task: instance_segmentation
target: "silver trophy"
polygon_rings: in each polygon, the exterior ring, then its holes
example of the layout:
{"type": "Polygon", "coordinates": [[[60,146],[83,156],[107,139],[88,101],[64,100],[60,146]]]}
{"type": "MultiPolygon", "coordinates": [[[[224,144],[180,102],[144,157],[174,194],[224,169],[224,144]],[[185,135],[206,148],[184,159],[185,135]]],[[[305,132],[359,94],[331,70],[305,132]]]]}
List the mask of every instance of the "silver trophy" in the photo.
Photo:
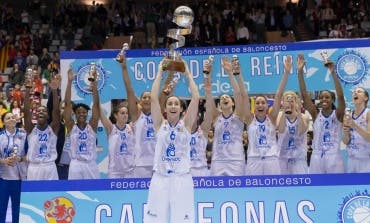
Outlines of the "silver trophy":
{"type": "Polygon", "coordinates": [[[96,74],[97,76],[96,71],[97,73],[96,69],[96,65],[95,62],[91,62],[90,65],[88,80],[91,82],[94,82],[96,79],[96,74]]]}
{"type": "Polygon", "coordinates": [[[240,63],[239,59],[237,55],[234,55],[233,54],[231,63],[232,67],[232,71],[233,75],[239,75],[240,73],[240,63]]]}
{"type": "Polygon", "coordinates": [[[28,88],[32,88],[33,86],[34,72],[32,68],[27,68],[27,69],[25,77],[25,87],[28,88]]]}
{"type": "Polygon", "coordinates": [[[206,60],[203,68],[203,72],[205,75],[209,75],[210,71],[210,69],[213,63],[214,57],[213,55],[210,55],[208,59],[206,60]]]}
{"type": "Polygon", "coordinates": [[[14,144],[11,156],[14,158],[18,155],[18,147],[19,146],[15,145],[14,144]]]}
{"type": "Polygon", "coordinates": [[[167,95],[171,92],[178,82],[179,80],[179,78],[175,76],[174,78],[173,76],[173,78],[167,86],[168,87],[164,89],[163,92],[164,93],[167,95]]]}
{"type": "Polygon", "coordinates": [[[326,50],[322,50],[320,54],[323,60],[325,66],[327,67],[332,64],[333,64],[332,60],[331,62],[328,55],[328,52],[326,50]]]}
{"type": "Polygon", "coordinates": [[[191,8],[184,6],[180,6],[175,9],[172,21],[177,25],[182,28],[169,29],[167,33],[167,37],[177,40],[177,42],[170,44],[169,49],[169,53],[163,62],[162,67],[163,70],[169,70],[181,72],[185,72],[185,65],[181,59],[181,54],[174,50],[185,45],[185,39],[184,35],[190,34],[192,29],[192,23],[194,19],[194,14],[191,8]]]}
{"type": "Polygon", "coordinates": [[[129,49],[129,45],[128,43],[124,43],[122,48],[118,54],[115,59],[120,63],[122,63],[125,55],[126,55],[126,51],[129,49]]]}

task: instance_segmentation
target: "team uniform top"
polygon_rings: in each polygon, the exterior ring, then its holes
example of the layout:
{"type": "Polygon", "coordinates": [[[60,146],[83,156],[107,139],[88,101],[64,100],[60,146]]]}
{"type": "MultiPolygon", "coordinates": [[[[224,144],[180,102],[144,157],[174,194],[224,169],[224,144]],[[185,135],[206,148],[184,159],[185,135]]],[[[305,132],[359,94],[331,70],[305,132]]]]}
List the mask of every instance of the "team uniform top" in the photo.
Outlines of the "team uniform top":
{"type": "Polygon", "coordinates": [[[113,125],[113,128],[108,138],[109,142],[109,171],[112,172],[118,171],[127,170],[134,167],[134,148],[135,143],[134,139],[134,135],[130,125],[126,124],[123,129],[119,129],[116,125],[113,125]]]}
{"type": "Polygon", "coordinates": [[[327,116],[324,115],[321,110],[313,124],[313,145],[312,143],[313,150],[313,154],[319,154],[323,155],[328,154],[335,154],[339,152],[342,133],[342,124],[337,118],[334,110],[327,116]]]}
{"type": "Polygon", "coordinates": [[[244,161],[244,152],[242,140],[242,134],[244,125],[242,121],[241,121],[232,113],[228,118],[221,114],[217,119],[214,125],[214,138],[212,152],[212,161],[226,161],[224,160],[233,161],[244,161]]]}
{"type": "Polygon", "coordinates": [[[249,144],[248,145],[248,158],[279,157],[280,149],[277,143],[276,138],[276,128],[268,116],[265,116],[264,120],[260,121],[254,116],[252,121],[247,128],[249,144]]]}
{"type": "Polygon", "coordinates": [[[179,121],[175,126],[171,126],[167,120],[164,120],[161,125],[161,126],[157,132],[157,141],[155,149],[154,163],[153,170],[157,173],[162,175],[173,174],[179,175],[189,173],[190,169],[190,146],[189,144],[191,136],[190,132],[186,128],[184,124],[183,120],[179,120],[179,121]]]}
{"type": "Polygon", "coordinates": [[[74,125],[69,135],[71,143],[70,145],[71,159],[75,159],[81,161],[89,162],[91,161],[95,161],[97,156],[96,147],[96,134],[92,128],[89,124],[87,124],[84,129],[80,129],[77,125],[74,125]]]}
{"type": "MultiPolygon", "coordinates": [[[[1,159],[5,159],[12,156],[16,152],[18,156],[22,156],[21,157],[25,155],[25,148],[24,148],[27,135],[26,131],[16,128],[16,129],[15,133],[11,134],[8,131],[4,130],[0,131],[0,157],[1,159]]],[[[8,180],[17,180],[21,179],[20,172],[20,168],[17,163],[16,165],[12,166],[4,165],[0,165],[0,178],[8,180]]]]}
{"type": "Polygon", "coordinates": [[[190,145],[191,149],[190,150],[190,155],[191,167],[205,167],[207,166],[206,153],[206,148],[208,140],[204,135],[202,129],[198,126],[196,131],[195,132],[191,134],[190,145]]]}
{"type": "MultiPolygon", "coordinates": [[[[347,147],[348,156],[350,157],[361,158],[369,158],[370,156],[370,143],[363,138],[358,132],[353,129],[351,129],[350,136],[350,141],[347,147]]],[[[367,122],[366,117],[369,110],[366,107],[356,119],[353,118],[355,123],[364,129],[367,129],[367,122]]]]}
{"type": "Polygon", "coordinates": [[[46,126],[48,127],[45,130],[41,130],[36,127],[34,127],[30,134],[28,136],[28,142],[29,148],[27,154],[27,160],[31,163],[48,163],[53,162],[55,161],[57,157],[57,153],[56,148],[57,137],[50,126],[46,126]]]}
{"type": "Polygon", "coordinates": [[[154,150],[156,141],[156,137],[152,120],[151,115],[146,115],[142,111],[137,121],[135,122],[133,127],[135,136],[135,165],[140,166],[152,166],[153,162],[154,150]]]}
{"type": "Polygon", "coordinates": [[[283,133],[279,133],[278,136],[278,144],[280,147],[280,157],[290,159],[290,158],[301,159],[305,159],[306,155],[307,138],[307,134],[303,133],[302,135],[299,135],[298,126],[298,121],[297,117],[294,121],[290,121],[286,116],[285,118],[285,130],[283,133]]]}

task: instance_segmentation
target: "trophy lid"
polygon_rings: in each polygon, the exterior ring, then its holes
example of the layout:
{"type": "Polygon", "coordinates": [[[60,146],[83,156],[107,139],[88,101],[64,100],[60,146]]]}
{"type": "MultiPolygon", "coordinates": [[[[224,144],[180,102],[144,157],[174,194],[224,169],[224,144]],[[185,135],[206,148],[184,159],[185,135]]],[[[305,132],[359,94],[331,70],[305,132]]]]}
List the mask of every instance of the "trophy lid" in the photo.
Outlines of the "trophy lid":
{"type": "Polygon", "coordinates": [[[191,8],[190,8],[186,6],[180,6],[175,9],[173,17],[173,22],[179,26],[182,27],[190,27],[193,22],[194,18],[194,14],[191,8]]]}

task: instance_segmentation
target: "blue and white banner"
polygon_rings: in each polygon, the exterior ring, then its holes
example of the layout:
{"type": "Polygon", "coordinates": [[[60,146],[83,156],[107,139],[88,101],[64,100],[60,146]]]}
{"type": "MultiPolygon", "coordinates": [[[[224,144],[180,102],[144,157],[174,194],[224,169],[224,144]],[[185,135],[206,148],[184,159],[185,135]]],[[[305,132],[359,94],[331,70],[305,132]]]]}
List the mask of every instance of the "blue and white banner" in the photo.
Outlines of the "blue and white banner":
{"type": "MultiPolygon", "coordinates": [[[[227,46],[199,48],[180,48],[183,58],[187,63],[200,90],[201,95],[204,95],[203,86],[204,77],[202,71],[204,61],[211,55],[215,56],[213,65],[212,82],[213,95],[218,96],[225,93],[232,94],[232,90],[228,77],[222,68],[221,59],[224,55],[230,58],[235,54],[240,58],[242,71],[246,87],[250,94],[264,93],[273,94],[276,90],[283,74],[283,63],[285,56],[292,56],[294,62],[300,53],[304,55],[306,62],[304,73],[308,91],[334,90],[334,84],[330,73],[324,65],[321,52],[326,51],[330,60],[336,64],[336,70],[343,86],[347,107],[352,107],[352,101],[351,97],[353,88],[360,85],[369,91],[370,88],[369,70],[370,66],[370,39],[355,39],[350,40],[339,40],[259,45],[227,46]]],[[[66,76],[68,69],[71,65],[76,76],[72,91],[72,101],[81,102],[91,105],[91,95],[88,89],[88,74],[90,63],[95,62],[99,75],[98,86],[103,107],[108,114],[110,110],[110,100],[127,98],[123,83],[121,67],[119,63],[115,61],[115,57],[119,53],[119,49],[107,51],[70,51],[61,53],[61,70],[62,76],[66,76]]],[[[156,50],[127,50],[127,66],[134,90],[138,97],[145,91],[150,91],[160,62],[167,52],[166,48],[156,50]]],[[[104,176],[106,172],[107,156],[106,136],[101,126],[98,131],[99,154],[98,159],[100,170],[104,176]]],[[[285,89],[299,91],[296,63],[295,63],[285,89]]],[[[175,94],[181,97],[189,97],[189,91],[185,79],[179,74],[181,78],[175,89],[175,94]]],[[[67,77],[62,79],[62,95],[64,96],[67,77]]]]}
{"type": "MultiPolygon", "coordinates": [[[[370,222],[370,174],[329,174],[327,175],[258,176],[226,177],[203,177],[194,178],[195,194],[195,208],[196,216],[195,223],[265,223],[330,222],[361,223],[370,222]]],[[[20,221],[30,223],[36,222],[59,223],[85,222],[94,223],[141,223],[146,209],[147,189],[150,183],[149,179],[119,179],[111,180],[106,179],[102,180],[64,181],[26,181],[22,183],[22,189],[20,221]]],[[[170,196],[176,197],[176,193],[170,196]]]]}

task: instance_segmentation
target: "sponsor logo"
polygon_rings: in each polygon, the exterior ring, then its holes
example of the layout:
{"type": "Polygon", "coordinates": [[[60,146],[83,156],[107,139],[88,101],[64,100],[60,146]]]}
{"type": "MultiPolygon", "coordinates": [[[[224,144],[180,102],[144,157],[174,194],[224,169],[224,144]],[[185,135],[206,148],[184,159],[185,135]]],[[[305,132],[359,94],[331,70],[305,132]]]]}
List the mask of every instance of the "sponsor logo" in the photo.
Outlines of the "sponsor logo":
{"type": "Polygon", "coordinates": [[[357,84],[363,81],[365,76],[366,75],[368,71],[367,62],[365,58],[360,53],[353,51],[347,51],[342,55],[340,56],[338,60],[336,65],[336,69],[338,76],[341,80],[347,84],[357,84]]]}
{"type": "Polygon", "coordinates": [[[76,214],[76,210],[74,205],[72,201],[65,197],[59,196],[61,197],[56,197],[50,200],[45,201],[44,204],[44,212],[45,218],[47,223],[72,223],[73,218],[76,214]]]}
{"type": "Polygon", "coordinates": [[[341,208],[338,215],[340,219],[339,218],[339,222],[348,223],[370,223],[370,196],[367,191],[366,189],[364,192],[356,192],[355,194],[351,194],[345,197],[341,206],[341,208]]]}

